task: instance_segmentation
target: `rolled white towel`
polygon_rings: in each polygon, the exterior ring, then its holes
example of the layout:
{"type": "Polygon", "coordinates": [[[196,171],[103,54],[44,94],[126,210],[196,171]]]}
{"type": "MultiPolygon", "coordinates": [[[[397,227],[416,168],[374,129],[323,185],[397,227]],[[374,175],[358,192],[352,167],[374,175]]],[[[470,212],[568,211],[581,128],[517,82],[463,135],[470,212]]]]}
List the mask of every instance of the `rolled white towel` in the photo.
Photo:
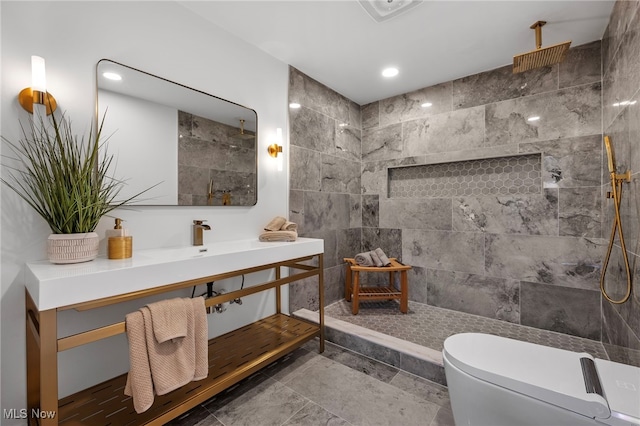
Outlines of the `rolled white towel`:
{"type": "Polygon", "coordinates": [[[354,259],[357,264],[361,266],[375,266],[375,264],[372,258],[371,253],[372,252],[365,252],[355,255],[354,259]]]}
{"type": "Polygon", "coordinates": [[[382,262],[375,251],[371,251],[370,254],[375,266],[378,267],[384,266],[382,262]]]}
{"type": "Polygon", "coordinates": [[[377,256],[381,262],[383,264],[380,266],[389,266],[391,263],[389,259],[386,254],[385,254],[381,248],[377,248],[373,251],[377,256]]]}

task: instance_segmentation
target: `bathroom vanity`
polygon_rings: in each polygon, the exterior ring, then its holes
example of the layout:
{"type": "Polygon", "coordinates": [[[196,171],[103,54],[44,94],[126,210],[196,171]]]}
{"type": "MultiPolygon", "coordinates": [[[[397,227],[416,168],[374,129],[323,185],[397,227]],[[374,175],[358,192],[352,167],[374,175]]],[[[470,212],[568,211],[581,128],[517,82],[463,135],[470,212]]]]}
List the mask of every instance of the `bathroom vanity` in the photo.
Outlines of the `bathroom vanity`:
{"type": "Polygon", "coordinates": [[[59,423],[73,425],[133,425],[144,424],[161,425],[187,411],[302,345],[313,338],[319,338],[319,352],[324,351],[323,239],[299,238],[296,242],[264,243],[257,240],[245,240],[199,246],[135,251],[132,259],[114,260],[99,258],[91,262],[71,265],[53,265],[46,261],[29,263],[26,267],[27,400],[29,416],[40,411],[41,419],[30,418],[30,424],[55,425],[59,423]],[[153,406],[144,413],[136,414],[131,398],[124,396],[125,374],[58,400],[58,372],[57,353],[126,332],[124,321],[59,338],[57,330],[57,312],[71,309],[85,311],[233,277],[270,270],[269,279],[262,283],[206,299],[207,307],[268,290],[275,290],[275,314],[209,340],[209,374],[206,379],[192,382],[168,394],[156,397],[153,406]],[[313,323],[284,314],[281,308],[281,286],[312,277],[317,277],[320,312],[318,324],[313,323]],[[57,414],[52,418],[43,418],[52,412],[57,414]],[[288,274],[283,274],[283,268],[288,268],[288,274]]]}

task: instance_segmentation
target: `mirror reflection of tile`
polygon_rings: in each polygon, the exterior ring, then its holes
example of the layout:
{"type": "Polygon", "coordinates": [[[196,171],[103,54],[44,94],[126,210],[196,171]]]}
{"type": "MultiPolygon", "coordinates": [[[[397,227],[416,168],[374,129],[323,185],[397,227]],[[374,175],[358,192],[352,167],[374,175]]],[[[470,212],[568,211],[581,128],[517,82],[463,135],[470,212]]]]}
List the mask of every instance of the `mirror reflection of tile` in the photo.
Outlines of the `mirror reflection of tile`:
{"type": "Polygon", "coordinates": [[[97,118],[106,117],[104,132],[109,135],[108,151],[117,155],[117,177],[127,181],[120,195],[125,198],[153,186],[137,204],[146,205],[253,206],[257,201],[257,112],[241,105],[108,59],[98,61],[96,70],[98,107],[97,118]],[[115,80],[107,78],[105,74],[118,75],[121,79],[115,80]],[[144,158],[145,167],[141,167],[140,158],[144,158]]]}
{"type": "Polygon", "coordinates": [[[178,145],[178,197],[179,205],[252,205],[256,198],[256,178],[254,164],[255,156],[255,135],[243,129],[240,122],[238,128],[178,110],[178,117],[180,137],[178,145]]]}

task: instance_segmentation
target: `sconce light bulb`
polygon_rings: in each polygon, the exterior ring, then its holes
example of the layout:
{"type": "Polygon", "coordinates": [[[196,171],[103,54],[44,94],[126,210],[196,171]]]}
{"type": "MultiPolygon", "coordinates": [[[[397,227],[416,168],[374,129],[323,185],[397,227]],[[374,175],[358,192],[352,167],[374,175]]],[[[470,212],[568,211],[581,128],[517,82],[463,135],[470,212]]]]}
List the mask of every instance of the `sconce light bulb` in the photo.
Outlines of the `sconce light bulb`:
{"type": "Polygon", "coordinates": [[[46,80],[45,65],[45,61],[42,57],[36,56],[31,56],[32,76],[32,80],[31,87],[33,91],[46,92],[46,80]]]}
{"type": "Polygon", "coordinates": [[[48,115],[55,111],[58,106],[54,97],[46,91],[46,84],[45,61],[42,57],[32,55],[31,59],[32,71],[31,86],[23,89],[18,95],[18,101],[23,108],[28,112],[34,114],[34,109],[40,114],[44,114],[48,115]],[[34,105],[38,105],[37,109],[34,105]]]}

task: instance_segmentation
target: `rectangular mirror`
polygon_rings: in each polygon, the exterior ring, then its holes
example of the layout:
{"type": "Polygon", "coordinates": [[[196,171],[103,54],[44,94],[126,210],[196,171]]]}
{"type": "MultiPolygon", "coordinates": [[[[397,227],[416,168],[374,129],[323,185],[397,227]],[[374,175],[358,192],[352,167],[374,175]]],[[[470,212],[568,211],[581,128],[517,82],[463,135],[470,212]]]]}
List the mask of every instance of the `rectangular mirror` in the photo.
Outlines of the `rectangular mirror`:
{"type": "Polygon", "coordinates": [[[118,198],[126,198],[154,185],[159,185],[142,195],[141,205],[253,206],[257,201],[257,113],[252,109],[104,58],[97,63],[97,112],[99,121],[105,116],[102,137],[108,137],[107,149],[109,154],[114,156],[114,177],[126,180],[118,198]]]}

